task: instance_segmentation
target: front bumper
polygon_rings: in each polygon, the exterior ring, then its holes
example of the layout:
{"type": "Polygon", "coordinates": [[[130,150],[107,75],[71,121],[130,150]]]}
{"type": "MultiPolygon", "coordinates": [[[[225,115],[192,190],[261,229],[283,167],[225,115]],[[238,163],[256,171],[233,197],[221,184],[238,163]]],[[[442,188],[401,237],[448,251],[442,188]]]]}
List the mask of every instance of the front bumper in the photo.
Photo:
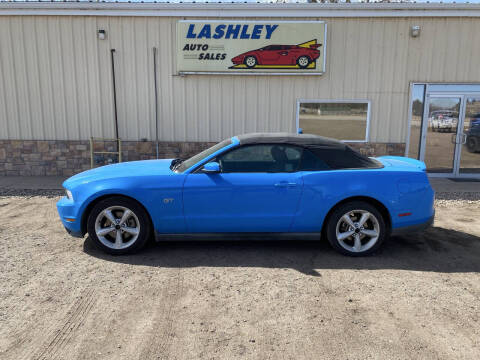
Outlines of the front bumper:
{"type": "Polygon", "coordinates": [[[78,210],[76,205],[73,200],[68,199],[67,197],[62,197],[57,203],[57,209],[61,220],[67,232],[74,237],[79,237],[81,238],[85,235],[81,228],[81,216],[78,215],[78,210]]]}
{"type": "Polygon", "coordinates": [[[81,232],[74,231],[70,229],[65,226],[65,231],[66,229],[67,233],[73,237],[79,238],[83,238],[84,236],[83,232],[79,231],[81,232]]]}
{"type": "Polygon", "coordinates": [[[401,227],[396,228],[392,229],[391,234],[393,236],[401,235],[411,233],[420,232],[425,230],[431,226],[434,222],[435,212],[427,221],[417,224],[401,227]]]}
{"type": "Polygon", "coordinates": [[[232,58],[231,60],[234,65],[238,65],[243,63],[243,58],[239,57],[234,57],[236,58],[232,58]]]}

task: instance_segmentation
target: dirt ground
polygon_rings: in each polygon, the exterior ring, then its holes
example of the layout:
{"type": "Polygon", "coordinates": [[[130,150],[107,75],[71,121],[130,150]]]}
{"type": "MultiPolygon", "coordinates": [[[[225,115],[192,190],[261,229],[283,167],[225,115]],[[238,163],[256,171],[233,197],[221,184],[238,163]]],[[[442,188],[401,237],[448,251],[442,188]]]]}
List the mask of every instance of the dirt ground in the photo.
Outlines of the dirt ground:
{"type": "Polygon", "coordinates": [[[71,238],[62,228],[55,209],[56,197],[0,196],[0,323],[0,359],[339,359],[480,359],[480,201],[442,200],[437,203],[437,217],[433,228],[423,234],[392,238],[375,257],[349,258],[334,253],[325,242],[194,242],[153,244],[137,255],[114,257],[105,255],[94,248],[90,241],[71,238]]]}

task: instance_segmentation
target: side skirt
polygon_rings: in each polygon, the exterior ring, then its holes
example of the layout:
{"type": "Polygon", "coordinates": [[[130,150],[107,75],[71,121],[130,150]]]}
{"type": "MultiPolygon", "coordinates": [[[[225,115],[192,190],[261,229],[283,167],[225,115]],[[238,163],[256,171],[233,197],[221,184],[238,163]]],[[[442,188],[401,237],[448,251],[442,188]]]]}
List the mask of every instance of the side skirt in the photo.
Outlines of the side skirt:
{"type": "Polygon", "coordinates": [[[276,240],[301,240],[316,241],[320,240],[321,234],[319,233],[198,233],[176,234],[169,234],[155,233],[155,239],[157,242],[162,241],[193,241],[191,240],[200,241],[229,241],[248,240],[253,241],[276,240]]]}

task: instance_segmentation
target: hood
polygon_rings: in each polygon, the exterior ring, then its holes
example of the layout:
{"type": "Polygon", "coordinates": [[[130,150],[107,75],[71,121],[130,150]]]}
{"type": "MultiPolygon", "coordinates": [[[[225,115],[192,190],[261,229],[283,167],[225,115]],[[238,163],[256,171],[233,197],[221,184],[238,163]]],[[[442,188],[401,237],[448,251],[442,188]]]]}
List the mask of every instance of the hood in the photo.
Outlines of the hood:
{"type": "Polygon", "coordinates": [[[66,188],[71,188],[76,186],[94,181],[116,178],[163,175],[174,174],[170,167],[172,159],[163,159],[161,160],[147,160],[126,162],[103,166],[82,172],[67,179],[62,185],[66,188]]]}

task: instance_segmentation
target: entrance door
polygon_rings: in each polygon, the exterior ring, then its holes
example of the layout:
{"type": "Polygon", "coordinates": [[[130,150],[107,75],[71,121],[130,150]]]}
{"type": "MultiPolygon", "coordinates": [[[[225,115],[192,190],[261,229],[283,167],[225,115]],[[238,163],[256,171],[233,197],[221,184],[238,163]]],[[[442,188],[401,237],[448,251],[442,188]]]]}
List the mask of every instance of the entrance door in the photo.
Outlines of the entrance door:
{"type": "Polygon", "coordinates": [[[427,95],[424,113],[424,120],[422,132],[422,143],[420,159],[424,161],[427,168],[427,172],[431,173],[456,175],[459,150],[459,144],[463,141],[462,133],[458,131],[462,126],[462,96],[448,95],[427,95]]]}
{"type": "Polygon", "coordinates": [[[459,170],[459,174],[480,174],[480,95],[472,96],[465,96],[465,114],[462,128],[460,157],[459,170]]]}
{"type": "Polygon", "coordinates": [[[411,127],[410,132],[411,140],[408,154],[425,162],[429,176],[438,177],[449,177],[480,178],[480,84],[423,84],[417,83],[412,86],[410,114],[411,127]],[[414,127],[421,122],[420,129],[414,127]],[[418,154],[416,144],[420,145],[418,154]]]}

